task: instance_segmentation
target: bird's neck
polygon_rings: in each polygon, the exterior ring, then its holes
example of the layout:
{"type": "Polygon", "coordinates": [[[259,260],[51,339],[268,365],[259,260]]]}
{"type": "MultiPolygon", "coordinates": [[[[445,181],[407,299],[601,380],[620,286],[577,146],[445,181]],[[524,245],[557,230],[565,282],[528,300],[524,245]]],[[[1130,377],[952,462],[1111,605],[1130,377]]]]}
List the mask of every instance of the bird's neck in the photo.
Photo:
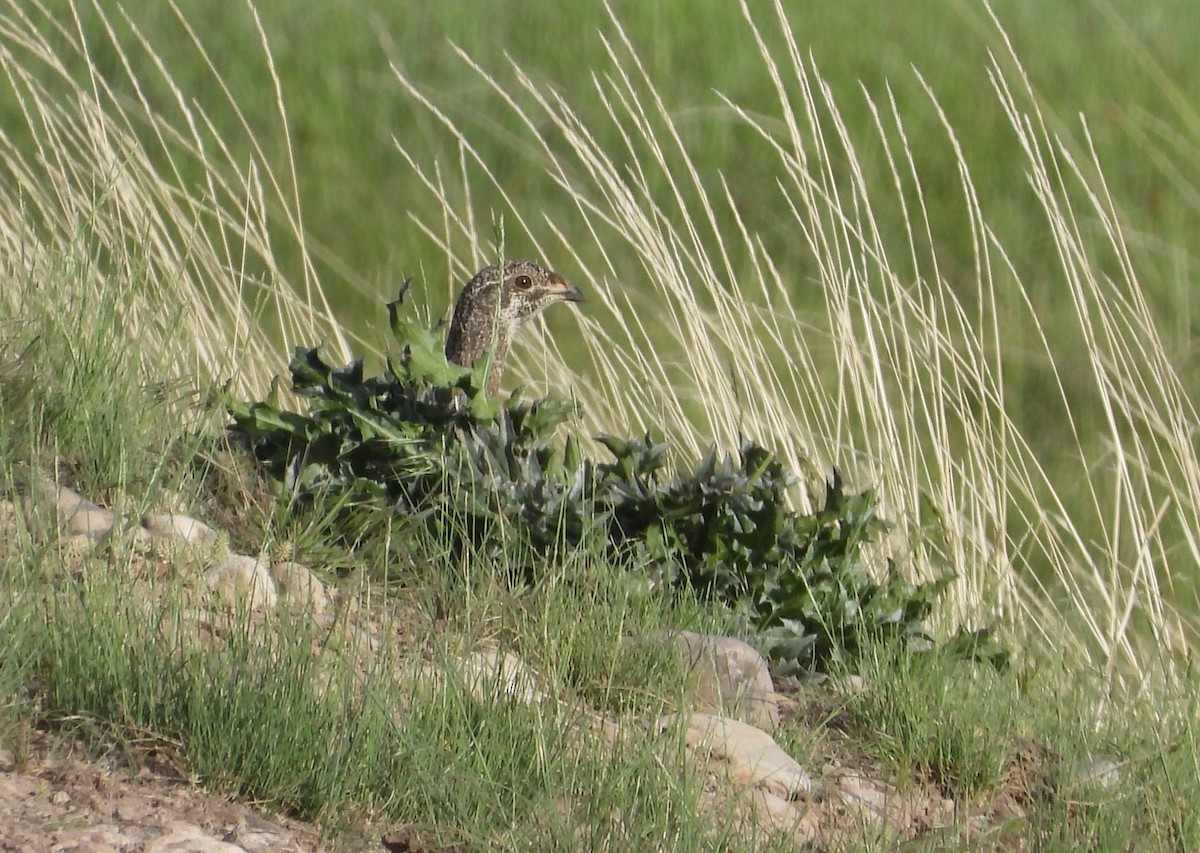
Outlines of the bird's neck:
{"type": "Polygon", "coordinates": [[[464,331],[465,340],[467,344],[461,363],[473,366],[491,350],[491,361],[486,380],[486,391],[489,396],[494,396],[499,390],[499,385],[511,344],[521,321],[505,320],[491,312],[483,311],[470,318],[464,331]]]}

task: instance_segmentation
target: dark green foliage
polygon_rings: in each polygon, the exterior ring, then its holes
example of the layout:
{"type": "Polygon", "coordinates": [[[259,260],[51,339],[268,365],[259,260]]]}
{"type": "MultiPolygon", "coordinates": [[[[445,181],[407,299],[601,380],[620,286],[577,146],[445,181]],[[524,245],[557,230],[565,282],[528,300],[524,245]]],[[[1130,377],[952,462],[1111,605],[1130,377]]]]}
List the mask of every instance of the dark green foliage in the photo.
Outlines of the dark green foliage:
{"type": "Polygon", "coordinates": [[[785,493],[798,482],[770,452],[745,440],[736,459],[711,451],[690,474],[659,483],[666,445],[604,437],[600,439],[617,459],[600,467],[599,507],[611,517],[610,539],[615,543],[631,541],[671,584],[687,583],[703,595],[730,604],[758,630],[778,674],[793,675],[836,662],[853,663],[867,642],[901,638],[930,644],[921,626],[952,575],[926,585],[908,585],[890,565],[883,584],[875,583],[863,562],[862,546],[887,527],[877,515],[873,492],[845,495],[836,469],[827,488],[822,510],[809,516],[788,509],[785,493]]]}
{"type": "MultiPolygon", "coordinates": [[[[308,415],[282,411],[274,400],[231,407],[236,427],[247,435],[259,461],[301,501],[351,494],[360,506],[383,507],[413,523],[428,525],[455,548],[502,550],[505,561],[530,581],[552,564],[556,551],[594,537],[615,555],[645,569],[659,584],[690,587],[703,597],[733,607],[758,633],[779,674],[802,674],[840,663],[851,667],[869,642],[895,639],[930,647],[923,623],[953,575],[928,584],[911,585],[889,564],[882,582],[874,581],[861,547],[886,528],[872,491],[847,495],[835,470],[820,510],[811,516],[789,510],[786,493],[798,482],[769,451],[745,440],[735,457],[711,451],[688,474],[666,475],[666,445],[648,435],[639,439],[599,438],[614,458],[601,464],[584,458],[572,436],[560,452],[552,442],[555,429],[574,415],[574,403],[549,398],[527,403],[514,393],[502,406],[483,395],[483,372],[446,363],[438,332],[400,318],[398,301],[389,305],[392,328],[400,348],[381,375],[365,377],[361,360],[339,370],[324,363],[314,349],[299,349],[291,365],[294,391],[312,401],[308,415]]],[[[350,540],[362,530],[333,530],[350,540]]]]}

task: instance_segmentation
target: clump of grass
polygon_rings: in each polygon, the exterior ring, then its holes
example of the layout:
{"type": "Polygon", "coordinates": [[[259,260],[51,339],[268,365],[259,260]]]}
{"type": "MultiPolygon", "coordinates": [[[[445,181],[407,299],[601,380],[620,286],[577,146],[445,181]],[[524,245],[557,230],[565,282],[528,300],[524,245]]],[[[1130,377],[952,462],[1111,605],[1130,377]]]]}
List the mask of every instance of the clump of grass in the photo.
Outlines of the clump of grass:
{"type": "Polygon", "coordinates": [[[38,615],[33,594],[17,594],[9,584],[8,580],[14,572],[9,565],[0,565],[0,587],[5,593],[6,611],[0,615],[0,636],[12,638],[0,666],[0,747],[7,749],[15,756],[21,756],[26,750],[24,731],[35,711],[35,706],[28,687],[34,675],[42,652],[40,632],[36,628],[38,615]]]}
{"type": "Polygon", "coordinates": [[[1014,679],[992,668],[973,665],[938,654],[900,657],[881,648],[864,675],[862,691],[851,692],[845,707],[866,740],[875,742],[876,747],[901,774],[919,773],[937,785],[949,796],[969,803],[982,792],[998,787],[1017,731],[1017,710],[1019,703],[1014,679]]]}
{"type": "Polygon", "coordinates": [[[102,277],[82,247],[72,255],[58,258],[36,283],[16,282],[22,298],[7,330],[0,334],[0,413],[3,417],[4,441],[10,463],[38,458],[53,467],[68,465],[71,482],[99,499],[116,490],[140,490],[136,484],[119,482],[121,474],[139,470],[141,478],[153,475],[163,446],[182,432],[183,421],[195,401],[176,381],[148,382],[147,377],[167,374],[165,352],[141,339],[125,313],[126,299],[142,285],[125,276],[102,277]]]}
{"type": "MultiPolygon", "coordinates": [[[[211,630],[199,626],[178,580],[131,595],[134,572],[127,555],[113,554],[91,559],[52,593],[36,596],[0,623],[0,639],[11,652],[2,670],[6,684],[15,677],[36,677],[43,720],[95,720],[117,737],[171,745],[198,781],[344,831],[364,819],[414,823],[478,845],[501,844],[515,849],[559,833],[583,833],[600,841],[674,838],[681,849],[694,849],[706,829],[691,804],[696,792],[672,778],[660,759],[651,729],[614,746],[590,739],[576,702],[526,704],[503,694],[487,699],[457,668],[463,655],[458,634],[445,636],[428,651],[447,676],[415,687],[406,667],[386,653],[367,666],[353,655],[313,649],[328,637],[305,621],[274,617],[267,627],[247,613],[212,617],[211,630]]],[[[597,592],[576,587],[575,595],[554,591],[525,598],[504,629],[550,685],[576,685],[597,695],[632,690],[637,678],[663,674],[663,667],[620,670],[622,632],[611,633],[611,614],[622,610],[619,596],[607,598],[608,613],[595,610],[597,592]]],[[[45,590],[41,578],[54,567],[37,564],[23,582],[4,576],[7,592],[45,590]]],[[[677,666],[677,681],[656,683],[658,705],[675,707],[683,684],[677,666]]],[[[600,587],[612,590],[625,574],[611,567],[596,570],[600,587]]],[[[625,619],[643,617],[654,608],[632,609],[626,596],[625,619]]],[[[612,705],[649,707],[646,699],[612,705]]],[[[43,564],[59,559],[52,551],[41,556],[43,564]]]]}
{"type": "Polygon", "coordinates": [[[730,619],[717,608],[685,596],[674,601],[654,592],[641,574],[630,572],[627,568],[610,566],[591,551],[582,549],[534,587],[507,612],[501,636],[507,636],[534,669],[559,673],[561,687],[601,712],[656,714],[674,707],[687,688],[687,675],[683,660],[670,637],[675,631],[690,629],[703,633],[735,628],[730,619]]]}

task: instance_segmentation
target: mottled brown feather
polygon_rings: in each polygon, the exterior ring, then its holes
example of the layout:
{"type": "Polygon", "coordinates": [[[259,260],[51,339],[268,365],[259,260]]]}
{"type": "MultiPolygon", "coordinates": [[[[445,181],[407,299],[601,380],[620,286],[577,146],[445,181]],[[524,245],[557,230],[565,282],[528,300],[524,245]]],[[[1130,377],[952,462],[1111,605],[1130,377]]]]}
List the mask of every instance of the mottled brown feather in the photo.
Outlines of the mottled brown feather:
{"type": "Polygon", "coordinates": [[[492,361],[486,384],[486,393],[493,396],[498,392],[505,361],[514,336],[527,319],[552,304],[565,301],[578,302],[583,300],[582,293],[558,274],[528,260],[515,260],[504,263],[502,276],[500,265],[494,264],[479,271],[466,285],[456,304],[447,338],[446,353],[448,361],[465,366],[473,366],[488,350],[492,349],[492,361]]]}

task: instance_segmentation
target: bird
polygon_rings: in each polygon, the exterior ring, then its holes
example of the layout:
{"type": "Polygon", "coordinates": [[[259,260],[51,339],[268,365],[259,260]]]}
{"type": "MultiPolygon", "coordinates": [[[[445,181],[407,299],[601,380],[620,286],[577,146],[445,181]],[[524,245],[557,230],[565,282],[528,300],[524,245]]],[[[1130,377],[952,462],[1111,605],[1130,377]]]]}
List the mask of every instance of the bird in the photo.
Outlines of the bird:
{"type": "Polygon", "coordinates": [[[531,260],[511,260],[484,267],[467,283],[457,301],[447,336],[445,354],[448,361],[461,366],[472,367],[490,349],[493,355],[484,390],[489,397],[498,393],[505,360],[514,337],[526,320],[550,305],[561,302],[580,302],[584,300],[582,292],[558,274],[531,260]]]}

